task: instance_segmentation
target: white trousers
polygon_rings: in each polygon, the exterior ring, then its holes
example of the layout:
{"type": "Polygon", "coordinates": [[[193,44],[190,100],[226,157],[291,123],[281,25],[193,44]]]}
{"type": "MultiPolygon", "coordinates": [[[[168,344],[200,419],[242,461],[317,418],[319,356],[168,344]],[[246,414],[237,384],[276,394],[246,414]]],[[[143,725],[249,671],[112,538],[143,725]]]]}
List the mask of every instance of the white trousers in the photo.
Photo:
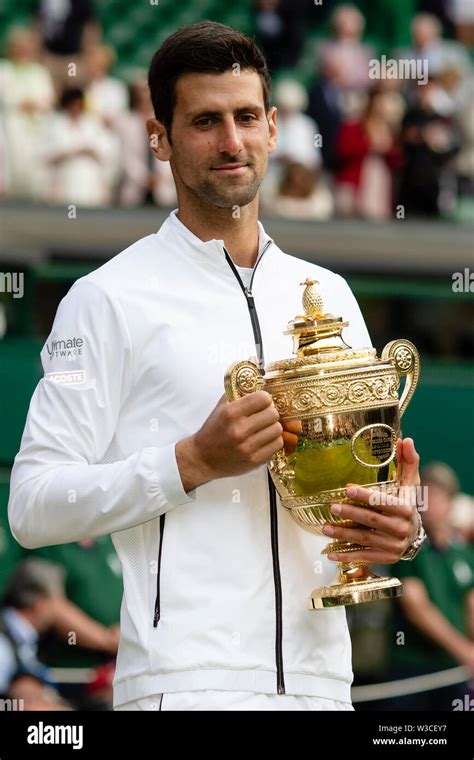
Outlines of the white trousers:
{"type": "Polygon", "coordinates": [[[145,711],[149,710],[160,711],[226,711],[274,711],[278,710],[287,711],[322,711],[333,710],[350,711],[354,709],[351,703],[337,701],[325,698],[304,696],[267,694],[239,691],[204,690],[187,692],[171,692],[153,695],[116,706],[115,711],[145,711]]]}

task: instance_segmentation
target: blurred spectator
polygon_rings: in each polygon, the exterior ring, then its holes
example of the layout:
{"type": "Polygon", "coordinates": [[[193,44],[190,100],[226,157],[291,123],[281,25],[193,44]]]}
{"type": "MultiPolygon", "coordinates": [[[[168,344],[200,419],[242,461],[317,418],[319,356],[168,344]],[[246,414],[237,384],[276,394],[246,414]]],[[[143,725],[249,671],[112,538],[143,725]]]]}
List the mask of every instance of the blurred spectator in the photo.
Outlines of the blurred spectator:
{"type": "Polygon", "coordinates": [[[310,89],[307,113],[317,123],[322,139],[321,151],[325,168],[331,171],[334,167],[334,154],[337,135],[343,119],[344,109],[344,102],[343,85],[345,64],[342,54],[336,50],[327,51],[321,69],[321,76],[310,89]]]}
{"type": "Polygon", "coordinates": [[[313,171],[321,164],[321,153],[318,144],[319,139],[318,128],[313,119],[303,112],[308,104],[308,96],[304,87],[295,80],[286,79],[280,81],[275,90],[274,102],[278,109],[277,116],[277,123],[278,131],[276,149],[269,157],[268,168],[261,190],[264,201],[272,198],[276,193],[286,166],[291,163],[299,163],[313,171]]]}
{"type": "Polygon", "coordinates": [[[82,206],[104,206],[111,205],[114,179],[119,163],[118,143],[110,130],[105,129],[97,117],[84,111],[84,94],[79,88],[64,91],[60,103],[60,111],[50,116],[45,126],[41,149],[44,166],[44,184],[45,200],[60,204],[76,204],[82,206]]]}
{"type": "Polygon", "coordinates": [[[12,696],[11,685],[15,683],[14,692],[17,697],[25,700],[25,709],[51,709],[51,705],[60,710],[64,705],[62,698],[53,690],[48,670],[38,659],[37,655],[39,634],[47,629],[53,624],[56,608],[55,601],[63,594],[63,580],[61,571],[44,560],[29,559],[22,562],[11,575],[6,587],[3,600],[3,606],[0,612],[0,694],[12,696]]]}
{"type": "Polygon", "coordinates": [[[419,10],[435,15],[443,25],[444,31],[448,36],[454,36],[463,44],[467,46],[474,46],[474,5],[472,0],[419,0],[419,10]]]}
{"type": "MultiPolygon", "coordinates": [[[[468,79],[471,73],[471,64],[466,50],[458,42],[443,40],[441,36],[442,27],[437,18],[429,14],[422,13],[414,17],[411,28],[412,32],[412,47],[396,51],[395,58],[400,59],[413,59],[417,61],[427,62],[429,80],[431,80],[447,72],[452,81],[450,86],[452,97],[459,103],[463,102],[465,89],[468,85],[468,79]]],[[[408,82],[413,97],[418,97],[418,89],[423,88],[413,79],[408,82]]]]}
{"type": "Polygon", "coordinates": [[[140,205],[144,203],[156,203],[162,206],[174,206],[177,200],[176,189],[169,163],[156,160],[151,151],[146,130],[146,120],[153,117],[153,111],[146,79],[138,79],[130,84],[130,110],[119,114],[116,123],[116,130],[120,139],[122,159],[122,173],[119,194],[119,203],[124,206],[140,205]]]}
{"type": "Polygon", "coordinates": [[[335,152],[337,169],[335,175],[336,208],[341,215],[354,215],[369,219],[378,220],[387,219],[392,215],[393,179],[393,171],[400,163],[400,154],[387,112],[387,106],[390,102],[385,92],[376,89],[372,92],[363,118],[357,121],[349,120],[342,124],[337,140],[335,152]]]}
{"type": "Polygon", "coordinates": [[[455,34],[459,42],[467,46],[474,46],[474,5],[472,0],[451,0],[450,5],[450,10],[451,16],[455,29],[455,34]]]}
{"type": "MultiPolygon", "coordinates": [[[[428,487],[428,507],[422,514],[429,540],[413,561],[397,563],[394,573],[404,581],[404,594],[399,600],[397,607],[399,615],[395,622],[396,626],[397,643],[392,649],[392,678],[397,679],[432,673],[462,664],[474,675],[474,548],[458,541],[451,519],[454,498],[459,488],[457,477],[451,468],[443,463],[431,463],[422,472],[422,485],[428,487]]],[[[468,685],[461,684],[389,700],[392,709],[452,710],[454,699],[464,700],[468,685]]]]}
{"type": "Polygon", "coordinates": [[[418,102],[407,112],[403,121],[401,138],[403,157],[398,202],[404,207],[406,216],[416,216],[435,217],[439,215],[443,204],[441,194],[443,181],[454,185],[455,170],[447,171],[448,162],[459,152],[459,139],[453,124],[438,113],[435,108],[439,103],[439,85],[431,79],[426,85],[418,88],[418,102]]]}
{"type": "Polygon", "coordinates": [[[54,624],[42,639],[39,648],[41,659],[51,667],[92,667],[109,662],[115,655],[118,647],[120,610],[123,588],[122,583],[121,566],[109,535],[68,544],[48,547],[35,550],[34,554],[62,569],[65,580],[65,597],[57,607],[54,624]],[[71,641],[70,633],[74,631],[75,637],[71,641]]]}
{"type": "MultiPolygon", "coordinates": [[[[374,55],[373,49],[361,42],[365,22],[362,13],[353,5],[345,4],[336,8],[332,16],[332,26],[333,36],[331,40],[321,42],[317,50],[317,56],[319,60],[319,67],[324,70],[326,58],[333,52],[338,53],[343,64],[339,82],[339,86],[344,90],[356,96],[367,91],[370,82],[369,77],[369,63],[374,55]]],[[[354,104],[350,104],[351,112],[359,107],[359,98],[355,97],[354,104]]]]}
{"type": "Polygon", "coordinates": [[[82,53],[88,46],[99,42],[101,33],[92,0],[41,0],[38,15],[38,26],[44,49],[44,59],[53,77],[58,94],[67,86],[71,86],[71,76],[77,77],[76,82],[82,82],[83,72],[82,53]],[[70,64],[74,64],[75,68],[71,70],[70,64]]]}
{"type": "Polygon", "coordinates": [[[332,216],[334,209],[332,194],[322,180],[319,172],[313,170],[301,163],[289,163],[285,168],[278,194],[271,209],[275,214],[289,218],[293,218],[313,220],[326,220],[332,216]]]}
{"type": "Polygon", "coordinates": [[[128,104],[128,96],[127,89],[124,83],[116,78],[107,76],[115,61],[115,54],[112,48],[104,45],[97,45],[87,49],[84,56],[86,78],[88,83],[85,92],[86,110],[102,118],[105,127],[113,127],[116,123],[118,116],[127,110],[128,104]]]}
{"type": "Polygon", "coordinates": [[[305,29],[308,4],[306,0],[255,0],[255,24],[257,41],[265,55],[270,72],[274,72],[283,67],[292,68],[297,64],[303,45],[305,37],[305,29]]]}
{"type": "Polygon", "coordinates": [[[474,498],[465,493],[458,493],[454,499],[453,507],[451,515],[451,523],[456,532],[459,539],[469,544],[474,545],[474,498]]]}
{"type": "Polygon", "coordinates": [[[425,13],[436,17],[442,25],[443,33],[451,37],[454,35],[454,27],[451,15],[452,15],[452,7],[455,0],[418,0],[417,5],[417,10],[421,13],[425,13]]]}
{"type": "Polygon", "coordinates": [[[23,198],[31,198],[36,195],[38,188],[38,180],[35,170],[37,162],[37,145],[43,114],[53,106],[54,94],[52,82],[47,69],[37,61],[39,50],[37,40],[32,30],[25,27],[16,27],[9,32],[6,42],[7,61],[0,61],[0,109],[8,162],[4,170],[6,188],[10,197],[23,198]]]}
{"type": "Polygon", "coordinates": [[[458,177],[458,191],[460,196],[467,195],[474,197],[474,96],[466,103],[464,108],[459,115],[459,121],[461,148],[459,153],[456,158],[456,169],[458,177]]]}

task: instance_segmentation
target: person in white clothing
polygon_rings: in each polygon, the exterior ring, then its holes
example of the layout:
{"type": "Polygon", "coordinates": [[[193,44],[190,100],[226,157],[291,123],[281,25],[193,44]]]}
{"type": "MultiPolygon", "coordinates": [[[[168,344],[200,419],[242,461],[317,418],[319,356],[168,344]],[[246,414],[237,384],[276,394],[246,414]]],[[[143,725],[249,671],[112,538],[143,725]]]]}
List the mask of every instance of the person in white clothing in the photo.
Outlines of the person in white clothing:
{"type": "Polygon", "coordinates": [[[44,178],[42,196],[45,201],[58,204],[76,204],[83,207],[106,206],[111,203],[120,154],[118,140],[112,132],[104,127],[98,117],[84,112],[84,94],[79,88],[73,88],[63,91],[60,102],[60,110],[50,115],[44,126],[39,150],[44,178]]]}
{"type": "MultiPolygon", "coordinates": [[[[258,191],[277,137],[276,109],[269,106],[270,80],[264,57],[249,38],[228,26],[206,21],[180,28],[163,43],[150,63],[149,82],[155,115],[147,124],[155,158],[171,163],[179,203],[156,234],[150,234],[75,283],[58,308],[52,331],[41,353],[45,374],[34,391],[20,448],[12,472],[9,508],[11,532],[28,549],[111,533],[123,570],[124,592],[121,614],[121,634],[114,685],[115,709],[351,710],[351,645],[343,607],[310,612],[306,608],[307,589],[314,585],[314,562],[321,562],[320,584],[331,582],[338,556],[320,557],[327,540],[302,530],[282,507],[268,474],[266,461],[283,446],[283,429],[270,395],[263,390],[229,403],[223,394],[223,375],[231,362],[256,355],[259,367],[290,353],[284,328],[301,308],[301,283],[308,275],[320,281],[327,309],[351,321],[344,337],[353,347],[371,344],[357,301],[341,276],[283,253],[258,222],[258,191]],[[246,286],[238,270],[253,269],[246,286]]],[[[418,534],[417,510],[400,497],[393,506],[382,502],[380,514],[345,503],[341,513],[361,525],[358,529],[335,528],[337,538],[362,540],[369,548],[353,553],[354,560],[391,563],[399,559],[418,534]]],[[[418,483],[418,456],[410,438],[400,444],[404,484],[418,483]]],[[[371,490],[356,488],[356,499],[369,502],[371,490]]]]}

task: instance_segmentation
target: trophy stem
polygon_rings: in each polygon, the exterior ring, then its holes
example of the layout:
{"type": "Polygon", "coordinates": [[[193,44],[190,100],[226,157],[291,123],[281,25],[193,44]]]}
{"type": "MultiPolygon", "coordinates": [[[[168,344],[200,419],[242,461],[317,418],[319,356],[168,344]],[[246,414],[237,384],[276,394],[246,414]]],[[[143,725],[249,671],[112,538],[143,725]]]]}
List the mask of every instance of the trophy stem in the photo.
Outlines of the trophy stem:
{"type": "Polygon", "coordinates": [[[355,562],[342,562],[337,564],[337,578],[334,584],[316,589],[312,593],[308,601],[308,609],[315,610],[340,606],[344,606],[397,597],[403,594],[403,584],[395,577],[380,577],[371,571],[365,563],[355,562]]]}

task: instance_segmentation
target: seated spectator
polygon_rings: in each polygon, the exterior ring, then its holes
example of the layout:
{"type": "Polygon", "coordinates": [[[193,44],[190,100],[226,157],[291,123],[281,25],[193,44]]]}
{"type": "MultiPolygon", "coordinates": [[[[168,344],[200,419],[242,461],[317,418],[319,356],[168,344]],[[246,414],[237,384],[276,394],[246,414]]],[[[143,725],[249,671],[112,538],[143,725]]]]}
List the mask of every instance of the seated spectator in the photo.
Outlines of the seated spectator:
{"type": "Polygon", "coordinates": [[[255,24],[257,40],[265,55],[269,69],[272,73],[283,67],[291,68],[296,65],[301,53],[305,37],[305,27],[307,12],[307,0],[255,0],[255,24]]]}
{"type": "MultiPolygon", "coordinates": [[[[411,28],[412,38],[412,47],[395,51],[395,58],[400,59],[427,61],[428,70],[427,74],[430,79],[438,77],[445,71],[457,71],[459,75],[455,94],[456,99],[461,105],[468,87],[468,80],[471,74],[471,66],[468,54],[461,44],[456,42],[442,39],[442,25],[435,16],[425,13],[420,13],[414,17],[411,28]]],[[[408,80],[409,89],[413,97],[417,97],[417,91],[420,87],[415,80],[408,80]]]]}
{"type": "Polygon", "coordinates": [[[79,206],[108,206],[112,200],[115,179],[119,163],[119,152],[117,139],[111,132],[103,127],[98,117],[85,113],[83,92],[79,88],[64,91],[60,103],[60,111],[51,115],[45,125],[40,152],[44,166],[44,200],[60,204],[75,204],[79,206]]]}
{"type": "Polygon", "coordinates": [[[65,703],[53,688],[48,669],[37,659],[39,635],[53,624],[56,610],[55,602],[63,593],[63,581],[61,571],[47,562],[39,559],[29,559],[23,561],[11,575],[7,584],[3,598],[3,606],[0,610],[0,693],[11,698],[15,696],[25,701],[25,709],[50,709],[51,705],[56,709],[62,709],[65,703]]]}
{"type": "Polygon", "coordinates": [[[393,197],[393,172],[399,166],[400,156],[394,133],[387,112],[387,95],[378,89],[374,89],[371,93],[365,114],[361,120],[349,120],[343,123],[338,135],[335,150],[336,169],[335,176],[335,188],[336,206],[338,213],[344,216],[359,216],[377,221],[392,217],[393,197]]]}
{"type": "Polygon", "coordinates": [[[146,121],[154,115],[146,79],[138,79],[130,84],[130,110],[119,114],[116,121],[116,132],[120,140],[122,160],[122,172],[119,191],[119,204],[125,206],[134,206],[146,203],[155,203],[160,206],[175,206],[177,201],[176,189],[169,162],[158,161],[151,151],[146,129],[146,121]]]}
{"type": "Polygon", "coordinates": [[[302,164],[313,172],[321,165],[321,154],[318,142],[318,127],[312,119],[303,112],[308,104],[308,95],[303,86],[294,80],[286,79],[280,81],[275,90],[274,101],[278,109],[277,115],[278,135],[275,151],[269,156],[268,169],[261,189],[264,200],[268,202],[276,193],[284,171],[287,165],[291,163],[302,164]]]}
{"type": "Polygon", "coordinates": [[[128,106],[128,97],[126,85],[118,79],[107,75],[115,61],[115,52],[109,47],[104,45],[89,47],[84,56],[87,85],[85,91],[85,101],[87,111],[100,117],[105,127],[114,127],[118,116],[126,111],[128,106]]]}
{"type": "Polygon", "coordinates": [[[303,164],[295,163],[289,163],[284,172],[278,194],[273,203],[272,210],[275,214],[289,218],[319,220],[326,220],[332,216],[334,209],[334,205],[331,193],[322,180],[319,172],[312,170],[303,164]]]}
{"type": "Polygon", "coordinates": [[[35,550],[34,554],[58,567],[64,573],[65,595],[57,606],[54,623],[40,641],[39,651],[43,662],[52,667],[93,667],[110,662],[114,657],[118,649],[120,608],[123,590],[121,566],[109,535],[92,539],[86,539],[76,543],[47,547],[35,550]]]}
{"type": "Polygon", "coordinates": [[[332,39],[320,43],[317,49],[317,55],[319,66],[323,70],[328,56],[335,52],[339,55],[343,63],[343,67],[340,84],[343,90],[355,93],[365,93],[368,89],[370,83],[369,74],[369,63],[374,55],[373,49],[361,42],[365,24],[363,14],[352,4],[343,4],[336,8],[332,16],[332,39]]]}
{"type": "Polygon", "coordinates": [[[310,88],[307,112],[317,125],[322,138],[321,150],[324,167],[331,172],[335,168],[334,155],[337,135],[345,114],[345,97],[343,88],[345,64],[343,57],[337,50],[327,51],[322,63],[320,77],[310,88]]]}
{"type": "MultiPolygon", "coordinates": [[[[469,674],[474,675],[474,556],[473,547],[459,541],[451,521],[453,501],[459,489],[457,477],[450,467],[441,463],[433,463],[424,469],[421,477],[423,486],[427,486],[428,503],[422,517],[429,540],[413,561],[397,563],[393,573],[404,581],[404,593],[397,605],[398,616],[395,622],[395,637],[404,636],[392,646],[392,678],[397,679],[432,673],[460,665],[465,666],[469,674]]],[[[424,710],[453,710],[455,699],[463,700],[467,690],[465,683],[390,700],[391,709],[424,710]]]]}
{"type": "Polygon", "coordinates": [[[41,0],[37,16],[37,24],[43,47],[43,59],[53,78],[58,96],[66,87],[71,86],[71,76],[76,77],[75,81],[81,83],[84,77],[82,54],[90,45],[96,44],[100,41],[101,33],[100,25],[97,19],[94,7],[93,0],[41,0]],[[71,63],[75,68],[71,71],[71,63]]]}
{"type": "Polygon", "coordinates": [[[474,94],[466,103],[463,109],[459,115],[459,120],[461,147],[460,151],[456,158],[456,169],[458,181],[458,192],[460,196],[468,196],[474,199],[474,94]]]}
{"type": "Polygon", "coordinates": [[[398,203],[404,207],[406,217],[412,216],[427,217],[438,217],[443,208],[441,191],[442,187],[442,179],[446,181],[451,174],[453,187],[455,183],[455,165],[448,171],[449,163],[459,151],[460,146],[459,137],[454,123],[437,112],[439,87],[436,80],[431,80],[424,86],[419,88],[417,103],[408,110],[402,123],[401,144],[403,158],[400,180],[398,203]]]}
{"type": "Polygon", "coordinates": [[[471,0],[452,0],[449,4],[449,10],[455,29],[455,35],[458,41],[467,47],[474,47],[474,6],[471,0]]]}
{"type": "Polygon", "coordinates": [[[37,40],[31,29],[24,27],[16,27],[9,32],[6,42],[7,59],[0,62],[0,111],[2,115],[5,149],[6,166],[4,171],[6,191],[11,198],[32,199],[38,194],[38,178],[35,171],[37,162],[36,153],[43,115],[53,107],[54,99],[54,89],[48,70],[38,60],[39,49],[37,40]]]}

